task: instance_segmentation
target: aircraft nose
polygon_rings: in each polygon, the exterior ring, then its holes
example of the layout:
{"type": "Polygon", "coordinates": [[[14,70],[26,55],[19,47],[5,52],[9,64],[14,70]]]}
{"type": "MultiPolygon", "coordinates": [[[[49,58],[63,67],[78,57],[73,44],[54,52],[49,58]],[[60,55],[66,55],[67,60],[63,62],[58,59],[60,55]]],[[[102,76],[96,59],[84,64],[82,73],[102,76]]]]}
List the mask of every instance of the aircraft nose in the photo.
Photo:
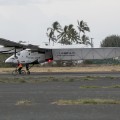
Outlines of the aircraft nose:
{"type": "Polygon", "coordinates": [[[12,63],[14,61],[10,58],[7,58],[5,61],[5,63],[12,63]]]}

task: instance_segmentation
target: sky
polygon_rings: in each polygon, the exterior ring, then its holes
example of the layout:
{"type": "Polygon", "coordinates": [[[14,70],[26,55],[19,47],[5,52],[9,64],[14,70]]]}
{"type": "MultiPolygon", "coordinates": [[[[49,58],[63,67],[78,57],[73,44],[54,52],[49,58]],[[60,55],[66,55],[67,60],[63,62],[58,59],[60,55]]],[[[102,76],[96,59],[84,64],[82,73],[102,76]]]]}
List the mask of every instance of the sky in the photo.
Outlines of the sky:
{"type": "Polygon", "coordinates": [[[58,21],[61,25],[63,27],[66,25],[73,24],[76,28],[77,30],[77,20],[81,21],[82,20],[86,22],[90,28],[90,33],[85,33],[90,37],[88,38],[93,38],[94,47],[100,47],[100,42],[105,39],[105,37],[112,35],[120,35],[120,0],[0,0],[0,38],[3,38],[17,42],[23,40],[21,41],[25,41],[30,44],[41,45],[46,42],[48,42],[48,37],[46,36],[47,28],[51,26],[53,22],[58,21]]]}

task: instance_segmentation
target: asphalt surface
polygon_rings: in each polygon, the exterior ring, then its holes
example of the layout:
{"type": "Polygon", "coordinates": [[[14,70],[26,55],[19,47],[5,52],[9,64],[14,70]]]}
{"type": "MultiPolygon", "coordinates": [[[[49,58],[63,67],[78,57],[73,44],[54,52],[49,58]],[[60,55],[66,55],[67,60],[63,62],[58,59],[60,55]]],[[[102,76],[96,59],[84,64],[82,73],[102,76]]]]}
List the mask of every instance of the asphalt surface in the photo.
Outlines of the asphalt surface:
{"type": "MultiPolygon", "coordinates": [[[[54,76],[60,77],[62,74],[63,78],[65,76],[73,77],[71,76],[80,76],[80,79],[76,81],[68,82],[62,81],[64,82],[57,82],[53,81],[49,82],[35,83],[34,84],[30,83],[21,83],[17,84],[13,83],[0,83],[0,120],[120,120],[120,105],[118,104],[114,105],[110,104],[102,105],[62,105],[52,104],[56,101],[62,99],[73,100],[71,99],[75,100],[83,98],[94,98],[107,99],[111,99],[120,100],[120,88],[87,88],[81,89],[80,86],[107,86],[120,85],[120,82],[119,73],[87,73],[71,73],[67,74],[63,73],[50,73],[52,74],[41,73],[37,74],[33,73],[28,77],[33,80],[35,76],[51,76],[49,75],[54,76]],[[94,76],[94,75],[99,77],[94,80],[81,80],[81,76],[84,76],[82,75],[87,76],[89,75],[94,76]],[[22,104],[17,104],[21,102],[22,101],[30,101],[30,105],[22,104]],[[101,74],[103,76],[111,76],[109,77],[100,78],[101,74]],[[111,77],[113,76],[114,78],[111,77]]],[[[3,77],[14,77],[10,74],[1,74],[0,76],[3,77]]]]}
{"type": "MultiPolygon", "coordinates": [[[[75,76],[76,78],[76,76],[80,77],[87,76],[101,76],[99,77],[104,76],[102,77],[109,76],[116,77],[120,77],[120,72],[33,72],[29,75],[23,75],[27,77],[29,76],[34,77],[35,76],[40,77],[38,76],[47,77],[53,76],[55,77],[64,76],[62,77],[70,76],[68,77],[72,76],[71,77],[75,76]]],[[[3,77],[12,77],[15,75],[12,75],[12,71],[11,73],[0,73],[0,76],[3,77]]],[[[18,74],[17,76],[19,76],[18,74]]]]}

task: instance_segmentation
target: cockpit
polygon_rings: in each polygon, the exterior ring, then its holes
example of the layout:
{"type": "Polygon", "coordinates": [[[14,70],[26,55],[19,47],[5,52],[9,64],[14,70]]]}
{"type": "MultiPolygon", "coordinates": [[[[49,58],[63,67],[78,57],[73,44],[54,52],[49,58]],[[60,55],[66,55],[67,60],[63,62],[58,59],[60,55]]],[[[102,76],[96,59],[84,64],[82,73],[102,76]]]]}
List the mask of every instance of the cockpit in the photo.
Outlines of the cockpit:
{"type": "Polygon", "coordinates": [[[12,55],[12,56],[6,59],[5,62],[6,63],[16,63],[16,62],[18,58],[18,56],[12,55]]]}

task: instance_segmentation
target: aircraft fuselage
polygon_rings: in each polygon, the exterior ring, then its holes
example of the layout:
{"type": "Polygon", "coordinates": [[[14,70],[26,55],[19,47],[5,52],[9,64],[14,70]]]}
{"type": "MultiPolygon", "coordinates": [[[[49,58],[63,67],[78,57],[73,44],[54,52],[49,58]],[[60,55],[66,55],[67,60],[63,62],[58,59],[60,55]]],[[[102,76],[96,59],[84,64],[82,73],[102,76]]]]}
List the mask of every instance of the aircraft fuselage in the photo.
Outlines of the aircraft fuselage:
{"type": "Polygon", "coordinates": [[[13,55],[6,60],[5,62],[8,63],[16,63],[17,65],[19,59],[19,62],[24,64],[29,63],[29,64],[32,63],[37,62],[35,63],[39,62],[37,63],[45,62],[45,54],[43,53],[35,52],[28,50],[25,50],[21,51],[17,53],[15,54],[17,55],[13,55]]]}

